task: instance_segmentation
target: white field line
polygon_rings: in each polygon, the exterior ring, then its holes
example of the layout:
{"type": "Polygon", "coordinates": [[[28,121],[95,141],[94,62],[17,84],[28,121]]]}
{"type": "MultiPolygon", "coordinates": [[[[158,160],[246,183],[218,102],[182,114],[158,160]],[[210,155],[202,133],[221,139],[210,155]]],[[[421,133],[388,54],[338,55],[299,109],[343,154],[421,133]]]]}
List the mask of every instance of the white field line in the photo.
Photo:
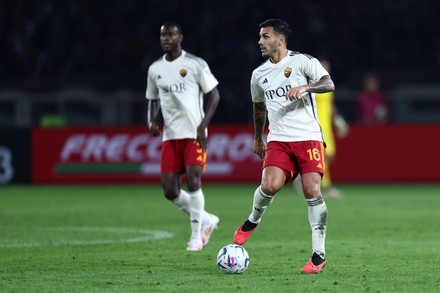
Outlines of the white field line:
{"type": "Polygon", "coordinates": [[[36,247],[57,246],[80,245],[99,245],[106,244],[129,243],[152,241],[165,239],[173,237],[173,234],[165,231],[140,229],[119,228],[105,227],[86,227],[39,227],[33,228],[39,230],[45,230],[69,232],[103,233],[116,234],[134,234],[135,237],[116,239],[104,239],[86,240],[76,239],[68,240],[64,239],[56,240],[50,240],[46,242],[40,241],[21,241],[5,240],[7,241],[0,240],[0,247],[5,248],[36,247]]]}

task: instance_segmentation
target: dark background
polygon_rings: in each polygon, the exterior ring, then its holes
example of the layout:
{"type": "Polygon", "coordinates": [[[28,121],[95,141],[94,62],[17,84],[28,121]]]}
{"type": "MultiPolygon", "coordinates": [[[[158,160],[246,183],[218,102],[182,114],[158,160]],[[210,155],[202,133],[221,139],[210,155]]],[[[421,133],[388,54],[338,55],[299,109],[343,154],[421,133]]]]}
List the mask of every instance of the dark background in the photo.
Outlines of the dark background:
{"type": "MultiPolygon", "coordinates": [[[[420,87],[437,84],[440,76],[440,1],[390,0],[332,1],[204,1],[166,1],[112,0],[102,1],[68,0],[0,1],[0,91],[19,90],[35,93],[53,92],[65,87],[85,85],[103,93],[122,89],[141,93],[138,97],[143,104],[147,67],[162,54],[159,42],[159,30],[162,23],[171,19],[182,24],[185,39],[182,46],[186,50],[205,59],[220,82],[219,88],[222,100],[213,122],[251,122],[249,83],[252,70],[263,61],[258,46],[259,23],[269,18],[282,18],[289,22],[294,32],[289,49],[310,54],[318,58],[328,58],[332,64],[332,76],[338,89],[360,90],[362,76],[367,72],[373,71],[379,73],[384,91],[408,84],[414,84],[420,87]]],[[[347,113],[353,109],[341,109],[347,113]]],[[[438,106],[440,98],[433,105],[438,106]]]]}
{"type": "Polygon", "coordinates": [[[31,165],[31,134],[29,129],[9,129],[0,127],[0,187],[2,184],[15,183],[30,183],[31,165]]]}

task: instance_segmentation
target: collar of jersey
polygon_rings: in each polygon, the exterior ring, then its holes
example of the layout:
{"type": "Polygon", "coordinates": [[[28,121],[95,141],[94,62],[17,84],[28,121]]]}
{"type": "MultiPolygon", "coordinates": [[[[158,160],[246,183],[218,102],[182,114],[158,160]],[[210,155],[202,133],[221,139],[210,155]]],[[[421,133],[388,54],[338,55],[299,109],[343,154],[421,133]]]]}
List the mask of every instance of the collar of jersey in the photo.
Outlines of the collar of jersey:
{"type": "Polygon", "coordinates": [[[182,50],[182,52],[180,56],[174,60],[172,61],[168,61],[166,58],[166,54],[163,55],[163,61],[168,63],[172,63],[177,62],[184,58],[185,54],[186,56],[186,51],[182,50]]]}
{"type": "Polygon", "coordinates": [[[286,61],[291,52],[289,49],[288,52],[286,56],[281,60],[279,61],[281,62],[275,63],[277,64],[271,62],[269,57],[268,61],[267,59],[268,64],[270,64],[270,66],[274,67],[278,67],[283,66],[283,65],[286,61]]]}

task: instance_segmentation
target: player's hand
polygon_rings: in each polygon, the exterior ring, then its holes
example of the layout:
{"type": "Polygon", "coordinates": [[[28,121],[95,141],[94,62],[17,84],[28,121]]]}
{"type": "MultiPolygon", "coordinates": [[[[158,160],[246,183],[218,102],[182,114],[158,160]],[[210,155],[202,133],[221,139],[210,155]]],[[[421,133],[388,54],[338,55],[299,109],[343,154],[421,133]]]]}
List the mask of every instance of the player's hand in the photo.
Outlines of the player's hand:
{"type": "Polygon", "coordinates": [[[266,150],[266,146],[262,140],[254,140],[253,146],[253,150],[255,154],[257,154],[262,160],[265,156],[266,150]]]}
{"type": "Polygon", "coordinates": [[[307,91],[307,86],[305,85],[302,86],[294,87],[288,90],[285,96],[286,98],[286,100],[294,101],[299,99],[303,97],[307,94],[306,89],[307,91]]]}
{"type": "Polygon", "coordinates": [[[205,152],[207,149],[207,143],[206,128],[201,126],[200,125],[197,129],[197,140],[200,144],[200,145],[205,152]]]}
{"type": "Polygon", "coordinates": [[[159,126],[156,122],[149,122],[148,124],[148,128],[151,134],[156,137],[160,136],[162,133],[162,132],[159,126]]]}
{"type": "Polygon", "coordinates": [[[334,120],[334,124],[336,129],[336,133],[338,137],[342,137],[340,138],[347,136],[349,131],[349,126],[341,115],[336,115],[333,120],[334,120]]]}

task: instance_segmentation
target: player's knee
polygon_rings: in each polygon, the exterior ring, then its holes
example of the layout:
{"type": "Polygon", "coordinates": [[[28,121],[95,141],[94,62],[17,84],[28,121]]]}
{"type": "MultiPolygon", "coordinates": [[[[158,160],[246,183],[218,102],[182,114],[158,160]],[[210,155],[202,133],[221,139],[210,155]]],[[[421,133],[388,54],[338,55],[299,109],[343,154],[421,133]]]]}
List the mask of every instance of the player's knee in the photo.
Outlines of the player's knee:
{"type": "Polygon", "coordinates": [[[178,193],[171,191],[166,191],[165,190],[164,195],[167,199],[171,201],[175,200],[178,196],[178,193]]]}
{"type": "Polygon", "coordinates": [[[274,195],[279,191],[281,190],[284,185],[284,180],[285,180],[284,176],[263,176],[262,182],[261,184],[261,188],[264,193],[268,195],[274,195]]]}
{"type": "Polygon", "coordinates": [[[309,198],[315,197],[319,195],[320,193],[320,185],[318,184],[305,184],[303,187],[303,191],[305,196],[309,198]]]}
{"type": "Polygon", "coordinates": [[[273,196],[274,195],[283,187],[278,184],[277,184],[274,182],[263,182],[261,186],[261,189],[265,194],[273,196]]]}
{"type": "Polygon", "coordinates": [[[180,192],[180,190],[178,187],[169,185],[167,184],[163,184],[164,195],[167,199],[172,201],[173,200],[177,198],[180,192]]]}
{"type": "Polygon", "coordinates": [[[191,176],[187,177],[187,186],[189,191],[195,191],[201,188],[201,178],[197,176],[191,176]]]}
{"type": "Polygon", "coordinates": [[[187,186],[189,191],[195,191],[201,188],[201,182],[202,170],[203,172],[202,166],[198,165],[191,165],[187,168],[186,172],[186,176],[187,186]]]}

